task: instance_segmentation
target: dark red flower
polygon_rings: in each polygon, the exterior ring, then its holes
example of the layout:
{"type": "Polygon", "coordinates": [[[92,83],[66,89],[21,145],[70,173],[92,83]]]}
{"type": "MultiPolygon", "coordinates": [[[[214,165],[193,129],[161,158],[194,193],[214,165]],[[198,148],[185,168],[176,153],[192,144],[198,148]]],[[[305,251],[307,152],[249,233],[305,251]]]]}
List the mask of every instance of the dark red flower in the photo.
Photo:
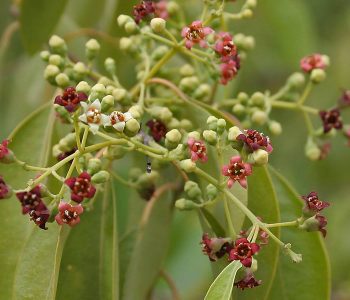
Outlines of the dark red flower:
{"type": "Polygon", "coordinates": [[[245,277],[241,280],[237,282],[234,283],[234,287],[235,286],[240,289],[243,290],[246,288],[253,288],[258,286],[261,285],[262,281],[261,280],[257,280],[255,279],[253,274],[251,273],[247,273],[245,277]]]}
{"type": "Polygon", "coordinates": [[[10,197],[11,197],[12,193],[12,192],[11,188],[7,185],[1,176],[0,177],[0,200],[2,199],[6,199],[10,197]]]}
{"type": "Polygon", "coordinates": [[[240,185],[244,188],[247,188],[247,181],[246,177],[252,174],[252,168],[250,164],[246,163],[243,162],[240,156],[233,156],[230,160],[229,164],[222,167],[222,174],[225,176],[229,177],[229,179],[227,183],[228,188],[231,188],[233,184],[237,181],[238,181],[240,185]]]}
{"type": "Polygon", "coordinates": [[[56,222],[60,225],[66,224],[72,227],[76,225],[80,222],[80,216],[83,212],[84,210],[82,205],[81,204],[73,206],[72,205],[65,202],[61,201],[58,207],[59,213],[57,214],[55,218],[56,222]]]}
{"type": "Polygon", "coordinates": [[[306,196],[302,196],[302,198],[305,202],[305,209],[312,212],[317,213],[330,206],[330,204],[329,202],[321,201],[318,196],[317,192],[311,192],[306,196]]]}
{"type": "Polygon", "coordinates": [[[74,112],[79,106],[80,102],[85,101],[86,101],[88,97],[85,93],[81,92],[76,92],[75,88],[73,87],[69,87],[64,90],[63,95],[59,95],[55,97],[54,103],[64,107],[69,112],[74,112]]]}
{"type": "Polygon", "coordinates": [[[260,228],[258,238],[260,242],[260,246],[263,246],[268,244],[269,242],[269,234],[263,230],[261,229],[260,228]]]}
{"type": "Polygon", "coordinates": [[[273,150],[269,137],[264,135],[264,134],[257,131],[255,130],[249,129],[244,131],[244,133],[237,136],[237,140],[239,141],[243,141],[250,152],[253,152],[259,149],[265,150],[266,151],[270,153],[273,150]]]}
{"type": "Polygon", "coordinates": [[[324,133],[328,133],[333,128],[338,129],[342,129],[343,125],[341,118],[339,109],[333,109],[329,111],[320,111],[319,114],[322,120],[323,124],[324,133]]]}
{"type": "Polygon", "coordinates": [[[29,213],[29,217],[30,216],[32,221],[42,229],[45,230],[47,230],[46,224],[50,216],[50,212],[47,208],[43,202],[41,202],[36,208],[35,210],[31,210],[29,213]]]}
{"type": "Polygon", "coordinates": [[[315,218],[318,222],[318,230],[322,233],[323,237],[326,237],[327,232],[325,228],[328,222],[326,218],[327,217],[325,217],[321,215],[317,214],[315,217],[315,218]]]}
{"type": "Polygon", "coordinates": [[[156,142],[158,142],[163,138],[164,138],[167,132],[167,128],[165,124],[161,121],[156,119],[151,119],[153,120],[149,120],[146,124],[146,126],[148,126],[150,130],[150,134],[156,142]]]}
{"type": "Polygon", "coordinates": [[[349,106],[350,104],[350,90],[344,90],[342,95],[340,99],[339,98],[339,102],[340,106],[349,106]]]}
{"type": "Polygon", "coordinates": [[[302,58],[302,60],[300,62],[300,66],[303,71],[309,73],[313,70],[316,69],[324,69],[326,68],[326,64],[321,54],[313,54],[302,58]]]}
{"type": "Polygon", "coordinates": [[[223,62],[227,61],[233,56],[237,55],[237,48],[233,41],[231,34],[227,32],[222,32],[218,34],[217,34],[216,38],[217,40],[214,49],[222,58],[223,62]]]}
{"type": "Polygon", "coordinates": [[[13,152],[9,149],[8,148],[9,140],[3,140],[1,144],[0,145],[0,162],[3,163],[9,163],[13,162],[13,152]]]}
{"type": "Polygon", "coordinates": [[[229,253],[232,248],[232,246],[231,239],[227,238],[220,238],[212,237],[214,238],[209,238],[209,236],[206,232],[205,234],[203,234],[201,243],[202,247],[202,252],[209,257],[210,261],[216,261],[227,253],[229,253]]]}
{"type": "Polygon", "coordinates": [[[203,27],[203,25],[201,21],[197,20],[192,22],[191,25],[187,26],[183,28],[181,34],[184,39],[185,37],[185,44],[186,48],[191,49],[195,44],[199,44],[200,47],[205,48],[207,47],[207,41],[205,40],[206,36],[215,31],[209,27],[203,27]]]}
{"type": "Polygon", "coordinates": [[[192,161],[196,161],[199,160],[203,162],[207,162],[208,159],[206,146],[205,146],[204,142],[200,141],[201,140],[196,140],[193,138],[189,138],[187,143],[190,151],[192,161]]]}
{"type": "Polygon", "coordinates": [[[240,68],[240,59],[238,54],[236,54],[236,55],[228,57],[229,59],[226,60],[226,58],[224,63],[220,65],[221,78],[221,82],[224,86],[225,85],[230,81],[237,75],[238,71],[240,68]]]}
{"type": "Polygon", "coordinates": [[[82,172],[78,177],[74,177],[68,178],[65,182],[65,184],[69,186],[71,190],[71,200],[72,200],[78,203],[82,202],[85,198],[91,198],[95,195],[96,189],[91,183],[91,176],[86,172],[82,172]]]}
{"type": "Polygon", "coordinates": [[[133,7],[133,13],[135,22],[138,24],[145,18],[149,16],[154,13],[155,13],[155,3],[154,5],[153,1],[147,0],[143,0],[145,1],[141,1],[141,3],[133,7]]]}
{"type": "Polygon", "coordinates": [[[25,214],[29,213],[30,211],[35,210],[40,206],[43,204],[42,199],[41,187],[39,186],[35,186],[31,191],[27,192],[20,192],[16,193],[16,197],[18,198],[21,203],[22,207],[22,213],[25,214]]]}
{"type": "Polygon", "coordinates": [[[235,260],[239,260],[242,264],[243,265],[248,268],[251,267],[252,261],[252,256],[257,253],[260,249],[260,246],[256,243],[251,243],[245,238],[240,238],[235,241],[235,245],[233,249],[232,248],[229,254],[229,260],[231,261],[235,260]]]}

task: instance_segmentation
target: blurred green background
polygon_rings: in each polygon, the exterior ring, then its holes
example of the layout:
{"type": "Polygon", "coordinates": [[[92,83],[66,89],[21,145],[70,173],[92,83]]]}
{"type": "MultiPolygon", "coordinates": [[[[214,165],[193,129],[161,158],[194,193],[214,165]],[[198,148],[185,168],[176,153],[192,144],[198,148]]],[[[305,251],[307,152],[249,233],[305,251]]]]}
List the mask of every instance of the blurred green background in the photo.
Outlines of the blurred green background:
{"type": "MultiPolygon", "coordinates": [[[[327,80],[313,92],[309,104],[321,108],[329,108],[335,104],[343,88],[350,88],[350,70],[349,66],[350,40],[350,4],[348,0],[278,0],[260,1],[253,20],[238,21],[232,25],[233,33],[240,32],[256,37],[256,49],[250,53],[233,88],[232,95],[239,91],[253,92],[259,90],[277,91],[290,73],[298,70],[300,58],[310,53],[317,52],[329,55],[331,59],[327,80]]],[[[273,139],[274,152],[271,158],[271,164],[284,174],[302,195],[314,190],[319,192],[321,199],[331,202],[333,206],[325,213],[329,219],[327,242],[332,266],[333,298],[339,300],[350,299],[350,274],[348,270],[350,266],[350,240],[348,236],[350,203],[349,186],[350,149],[345,144],[345,138],[339,137],[332,141],[332,152],[325,161],[311,162],[304,156],[304,148],[306,133],[301,117],[293,112],[277,111],[274,118],[282,122],[284,131],[282,136],[273,139]]],[[[16,21],[20,12],[18,8],[20,1],[0,0],[0,30],[1,34],[0,55],[0,139],[5,138],[17,124],[29,113],[51,98],[53,90],[43,79],[44,64],[37,53],[29,55],[24,48],[16,21]]],[[[201,255],[199,243],[201,232],[195,213],[177,213],[174,220],[172,239],[172,245],[165,268],[173,277],[181,292],[184,299],[196,299],[196,293],[208,286],[210,279],[210,268],[207,258],[201,255]]],[[[69,0],[53,32],[64,37],[70,37],[69,46],[76,57],[83,56],[84,43],[87,39],[82,33],[95,37],[93,32],[80,29],[89,28],[106,32],[115,37],[124,35],[116,25],[116,16],[121,13],[130,14],[131,7],[137,1],[113,0],[69,0]]],[[[120,79],[126,86],[133,81],[131,60],[117,51],[113,45],[117,44],[117,39],[111,39],[107,42],[97,37],[104,47],[101,57],[112,56],[117,60],[120,79]]],[[[186,6],[193,6],[193,12],[200,9],[201,0],[186,0],[186,6]]],[[[350,114],[343,114],[344,121],[350,120],[350,114]]],[[[41,1],[32,0],[34,7],[41,1]]],[[[315,120],[315,124],[320,125],[319,120],[315,120]]],[[[164,290],[160,284],[160,293],[164,290]]]]}

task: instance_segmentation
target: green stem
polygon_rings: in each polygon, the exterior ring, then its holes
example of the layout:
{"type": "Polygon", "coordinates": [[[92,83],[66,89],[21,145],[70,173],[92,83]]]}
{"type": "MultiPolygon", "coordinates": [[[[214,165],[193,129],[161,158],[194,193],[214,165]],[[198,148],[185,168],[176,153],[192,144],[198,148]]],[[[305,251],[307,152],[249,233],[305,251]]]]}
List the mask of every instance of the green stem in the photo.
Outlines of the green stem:
{"type": "Polygon", "coordinates": [[[294,221],[285,222],[277,223],[266,224],[264,225],[268,228],[283,227],[291,227],[298,226],[299,223],[298,220],[296,220],[294,221]]]}
{"type": "Polygon", "coordinates": [[[309,95],[313,87],[313,84],[311,80],[310,79],[306,86],[303,93],[297,103],[300,105],[303,105],[307,99],[307,98],[309,95]]]}
{"type": "Polygon", "coordinates": [[[27,164],[27,163],[20,160],[16,157],[14,157],[14,161],[25,170],[30,171],[47,171],[48,169],[49,168],[41,167],[34,166],[27,164]]]}
{"type": "Polygon", "coordinates": [[[131,188],[137,188],[137,185],[133,183],[126,180],[120,176],[116,173],[112,171],[110,172],[115,179],[125,185],[131,188]]]}

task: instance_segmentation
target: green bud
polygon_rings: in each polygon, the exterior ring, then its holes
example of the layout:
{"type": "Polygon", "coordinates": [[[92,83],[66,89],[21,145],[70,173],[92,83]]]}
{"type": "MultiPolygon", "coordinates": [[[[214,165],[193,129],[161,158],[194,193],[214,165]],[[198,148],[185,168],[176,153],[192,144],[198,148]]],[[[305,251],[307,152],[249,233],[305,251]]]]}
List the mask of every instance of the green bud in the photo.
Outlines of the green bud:
{"type": "Polygon", "coordinates": [[[193,125],[191,121],[187,119],[183,119],[180,121],[180,125],[179,126],[183,129],[187,131],[191,130],[193,127],[193,125]]]}
{"type": "Polygon", "coordinates": [[[55,105],[55,110],[61,118],[61,119],[67,123],[70,123],[71,119],[71,117],[69,113],[64,107],[57,105],[55,105]]]}
{"type": "Polygon", "coordinates": [[[118,26],[122,27],[125,26],[126,23],[129,22],[134,21],[130,16],[121,14],[121,15],[118,16],[117,20],[118,26]]]}
{"type": "Polygon", "coordinates": [[[101,103],[101,110],[102,112],[106,112],[110,109],[114,107],[114,97],[112,95],[108,95],[104,97],[103,96],[101,103]]]}
{"type": "Polygon", "coordinates": [[[172,112],[166,107],[162,107],[156,106],[157,107],[152,107],[150,113],[152,116],[166,123],[170,122],[173,116],[172,112]]]}
{"type": "Polygon", "coordinates": [[[50,57],[50,52],[48,51],[41,51],[40,53],[40,57],[41,57],[43,61],[48,62],[50,57]]]}
{"type": "Polygon", "coordinates": [[[93,101],[97,99],[102,99],[106,94],[106,89],[104,85],[100,83],[96,83],[91,89],[90,100],[93,101]]]}
{"type": "Polygon", "coordinates": [[[189,76],[191,77],[185,77],[182,79],[181,80],[179,84],[180,89],[187,92],[191,92],[195,90],[199,85],[199,81],[198,77],[194,76],[189,76]]]}
{"type": "Polygon", "coordinates": [[[267,151],[260,149],[256,150],[253,153],[249,154],[248,160],[251,161],[252,161],[253,164],[260,166],[266,165],[268,162],[269,155],[267,151]]]}
{"type": "Polygon", "coordinates": [[[196,89],[194,93],[194,97],[201,99],[205,98],[210,96],[211,92],[211,88],[209,84],[200,84],[198,88],[196,89]]]}
{"type": "Polygon", "coordinates": [[[196,170],[196,166],[195,161],[194,163],[191,159],[188,159],[180,161],[180,166],[184,171],[188,173],[193,172],[196,170]]]}
{"type": "Polygon", "coordinates": [[[161,33],[165,30],[166,26],[166,21],[164,19],[160,18],[153,18],[150,23],[151,29],[156,33],[161,33]]]}
{"type": "Polygon", "coordinates": [[[219,120],[218,118],[217,125],[217,130],[218,134],[222,134],[226,129],[226,121],[224,119],[220,118],[219,120]]]}
{"type": "Polygon", "coordinates": [[[200,134],[200,133],[196,131],[191,131],[193,132],[189,132],[187,136],[189,138],[194,138],[196,140],[200,140],[201,135],[200,134]]]}
{"type": "Polygon", "coordinates": [[[245,114],[246,110],[245,106],[239,103],[237,104],[235,104],[232,109],[232,112],[236,115],[240,116],[245,114]]]}
{"type": "Polygon", "coordinates": [[[59,148],[62,152],[66,152],[72,150],[76,145],[76,140],[75,133],[69,133],[59,141],[58,146],[59,144],[59,148]]]}
{"type": "Polygon", "coordinates": [[[170,122],[167,125],[168,129],[176,129],[180,127],[180,121],[178,119],[174,118],[172,118],[170,122]]]}
{"type": "Polygon", "coordinates": [[[316,84],[320,83],[326,79],[326,72],[322,69],[315,69],[313,70],[312,70],[310,78],[312,82],[316,84]]]}
{"type": "Polygon", "coordinates": [[[93,158],[88,161],[88,165],[87,170],[90,175],[92,175],[100,171],[102,166],[102,163],[100,159],[96,158],[93,158]]]}
{"type": "Polygon", "coordinates": [[[90,61],[94,59],[95,59],[98,54],[100,50],[100,45],[96,39],[91,39],[85,44],[85,48],[86,56],[88,59],[90,61]]]}
{"type": "Polygon", "coordinates": [[[217,118],[213,116],[209,116],[207,120],[207,124],[209,129],[212,130],[216,131],[217,130],[218,120],[217,118]]]}
{"type": "Polygon", "coordinates": [[[170,49],[166,46],[162,45],[160,46],[159,46],[154,50],[152,54],[152,58],[155,60],[158,60],[162,58],[169,50],[170,49]]]}
{"type": "Polygon", "coordinates": [[[103,170],[98,172],[91,177],[91,181],[96,184],[101,184],[106,182],[110,179],[110,175],[107,171],[103,170]]]}
{"type": "Polygon", "coordinates": [[[132,137],[136,135],[140,130],[140,126],[139,122],[135,119],[133,118],[126,122],[124,130],[124,132],[127,136],[132,137]]]}
{"type": "Polygon", "coordinates": [[[183,66],[180,69],[180,75],[186,77],[193,76],[195,74],[195,70],[194,69],[191,65],[187,64],[183,66]]]}
{"type": "Polygon", "coordinates": [[[159,177],[159,173],[153,170],[151,173],[142,173],[137,180],[136,184],[139,185],[140,188],[146,188],[150,186],[154,185],[154,184],[159,177]]]}
{"type": "Polygon", "coordinates": [[[276,121],[270,121],[268,125],[270,132],[274,135],[280,135],[282,132],[282,127],[280,123],[276,121]]]}
{"type": "Polygon", "coordinates": [[[259,125],[263,125],[267,122],[268,118],[268,114],[267,116],[266,112],[260,110],[256,110],[252,115],[251,118],[252,122],[253,122],[259,125]]]}
{"type": "Polygon", "coordinates": [[[206,193],[208,197],[209,200],[212,200],[216,198],[218,194],[218,189],[212,184],[208,184],[206,188],[206,193]]]}
{"type": "Polygon", "coordinates": [[[259,92],[255,92],[251,97],[251,103],[255,106],[264,106],[265,102],[265,95],[263,93],[259,92]]]}
{"type": "Polygon", "coordinates": [[[165,137],[165,143],[166,147],[172,149],[176,148],[179,143],[181,142],[182,136],[178,129],[173,129],[167,133],[165,137]]]}
{"type": "Polygon", "coordinates": [[[131,34],[138,32],[139,28],[137,24],[136,24],[134,20],[127,22],[124,26],[124,28],[126,32],[126,33],[131,34]]]}
{"type": "Polygon", "coordinates": [[[116,90],[115,88],[112,94],[114,96],[115,100],[119,102],[123,100],[126,96],[127,95],[127,91],[124,89],[120,88],[116,88],[116,90]]]}
{"type": "Polygon", "coordinates": [[[216,145],[217,141],[217,133],[215,131],[211,130],[204,130],[203,133],[203,137],[207,143],[208,142],[211,145],[216,145]]]}
{"type": "Polygon", "coordinates": [[[247,36],[244,38],[243,45],[244,49],[249,51],[250,50],[254,49],[255,45],[255,40],[253,36],[247,36]]]}
{"type": "Polygon", "coordinates": [[[139,168],[131,168],[129,172],[129,176],[132,181],[137,181],[139,177],[140,178],[143,173],[143,171],[139,168]]]}
{"type": "Polygon", "coordinates": [[[202,196],[202,194],[201,190],[196,182],[192,181],[188,181],[185,183],[184,190],[186,194],[187,194],[190,199],[195,199],[202,196]]]}
{"type": "Polygon", "coordinates": [[[310,160],[315,161],[315,160],[319,160],[321,155],[321,151],[317,144],[315,143],[311,137],[310,137],[307,142],[305,148],[305,154],[310,160]]]}
{"type": "Polygon", "coordinates": [[[246,19],[248,19],[252,17],[253,15],[253,11],[250,9],[244,9],[241,13],[242,17],[246,19]]]}
{"type": "Polygon", "coordinates": [[[143,108],[139,105],[134,105],[130,107],[129,111],[133,117],[133,118],[138,119],[140,119],[144,112],[143,113],[143,108]]]}
{"type": "Polygon", "coordinates": [[[241,102],[245,103],[249,98],[248,94],[244,93],[245,92],[240,92],[237,97],[237,99],[241,102]]]}
{"type": "Polygon", "coordinates": [[[294,72],[288,79],[288,84],[293,88],[301,88],[305,83],[305,78],[304,74],[303,74],[299,72],[294,72]]]}
{"type": "Polygon", "coordinates": [[[65,88],[69,86],[70,82],[69,78],[66,73],[62,73],[58,74],[55,78],[55,80],[58,86],[62,88],[65,88]]]}
{"type": "Polygon", "coordinates": [[[322,60],[324,63],[326,67],[327,65],[327,68],[330,64],[330,60],[329,56],[325,55],[322,55],[322,60]]]}
{"type": "Polygon", "coordinates": [[[67,51],[67,47],[65,41],[60,37],[56,35],[54,35],[50,38],[49,43],[49,45],[53,53],[58,54],[65,54],[67,51]]]}
{"type": "Polygon", "coordinates": [[[132,48],[133,43],[131,38],[123,37],[122,37],[119,42],[120,49],[127,52],[128,51],[132,48]]]}
{"type": "Polygon", "coordinates": [[[246,4],[248,8],[255,8],[257,5],[257,0],[247,0],[246,4]]]}
{"type": "Polygon", "coordinates": [[[60,150],[59,144],[57,144],[53,146],[52,149],[52,156],[56,158],[57,157],[63,152],[60,150]]]}
{"type": "Polygon", "coordinates": [[[83,92],[87,94],[89,93],[91,89],[90,85],[86,82],[84,81],[80,81],[76,87],[76,91],[79,92],[83,92]]]}
{"type": "Polygon", "coordinates": [[[175,205],[176,208],[180,210],[191,210],[196,209],[200,207],[199,205],[190,200],[184,199],[186,198],[183,198],[176,200],[175,205]]]}
{"type": "Polygon", "coordinates": [[[180,6],[175,1],[172,1],[168,2],[167,6],[167,10],[170,15],[174,15],[178,13],[180,9],[180,6]]]}
{"type": "Polygon", "coordinates": [[[60,55],[56,54],[52,54],[54,55],[50,55],[48,61],[49,64],[58,66],[59,67],[63,66],[64,62],[63,58],[60,55]]]}
{"type": "Polygon", "coordinates": [[[88,70],[84,63],[80,62],[78,62],[74,65],[73,69],[77,74],[83,77],[84,76],[87,74],[88,70]]]}
{"type": "Polygon", "coordinates": [[[105,59],[104,64],[105,68],[110,74],[114,75],[116,72],[116,63],[114,59],[109,57],[105,59]]]}
{"type": "Polygon", "coordinates": [[[241,134],[242,134],[242,131],[238,128],[240,127],[234,126],[230,128],[229,127],[228,135],[227,137],[228,141],[236,141],[237,137],[241,134]]]}
{"type": "Polygon", "coordinates": [[[60,69],[55,65],[50,65],[50,64],[46,66],[44,73],[44,78],[48,80],[52,80],[60,73],[60,69]]]}

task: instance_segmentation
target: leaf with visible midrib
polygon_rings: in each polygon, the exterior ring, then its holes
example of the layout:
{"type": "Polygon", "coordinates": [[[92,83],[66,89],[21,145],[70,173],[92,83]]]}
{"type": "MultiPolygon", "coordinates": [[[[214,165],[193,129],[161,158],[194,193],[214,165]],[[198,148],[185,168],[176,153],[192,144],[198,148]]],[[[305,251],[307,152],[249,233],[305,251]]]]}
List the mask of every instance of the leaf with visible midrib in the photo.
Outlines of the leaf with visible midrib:
{"type": "Polygon", "coordinates": [[[235,277],[238,271],[243,265],[238,261],[234,261],[227,266],[226,266],[220,274],[219,274],[210,287],[205,297],[205,300],[227,300],[231,299],[232,290],[235,277]]]}
{"type": "MultiPolygon", "coordinates": [[[[281,254],[276,277],[268,300],[292,300],[296,299],[301,300],[311,300],[320,299],[325,300],[330,299],[330,267],[323,240],[320,233],[312,233],[304,232],[295,228],[286,228],[282,230],[282,237],[284,241],[292,244],[294,251],[303,255],[303,261],[299,264],[292,263],[290,258],[281,254]]],[[[299,196],[284,177],[283,177],[275,170],[270,168],[277,193],[280,202],[282,218],[283,221],[287,221],[294,220],[300,216],[302,208],[302,202],[299,196]]]]}

